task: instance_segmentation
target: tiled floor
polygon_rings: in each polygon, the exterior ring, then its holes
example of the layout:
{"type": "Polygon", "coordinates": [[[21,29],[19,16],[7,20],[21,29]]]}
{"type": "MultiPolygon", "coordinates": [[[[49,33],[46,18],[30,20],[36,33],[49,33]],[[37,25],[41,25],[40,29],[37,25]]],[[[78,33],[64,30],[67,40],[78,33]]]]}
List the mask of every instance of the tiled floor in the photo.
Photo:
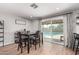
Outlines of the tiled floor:
{"type": "MultiPolygon", "coordinates": [[[[38,47],[36,51],[34,48],[35,47],[32,47],[30,52],[31,53],[27,54],[27,49],[25,48],[23,53],[21,54],[24,55],[74,55],[74,53],[71,49],[65,48],[65,47],[61,45],[53,44],[46,42],[45,41],[43,45],[41,45],[40,49],[38,45],[37,47],[38,47]]],[[[0,54],[6,54],[11,55],[9,54],[13,55],[11,54],[16,55],[14,54],[19,55],[20,53],[20,51],[17,51],[17,45],[16,44],[12,44],[4,47],[0,47],[0,54]]]]}

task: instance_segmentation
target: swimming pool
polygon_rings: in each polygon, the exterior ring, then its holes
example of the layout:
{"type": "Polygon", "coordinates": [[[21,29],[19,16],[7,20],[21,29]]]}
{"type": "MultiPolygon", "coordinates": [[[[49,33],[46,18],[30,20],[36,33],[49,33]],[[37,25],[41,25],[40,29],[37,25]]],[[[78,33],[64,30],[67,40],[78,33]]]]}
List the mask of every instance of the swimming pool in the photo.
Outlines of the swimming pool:
{"type": "Polygon", "coordinates": [[[63,35],[63,32],[43,32],[43,37],[45,38],[49,38],[57,36],[63,35]]]}

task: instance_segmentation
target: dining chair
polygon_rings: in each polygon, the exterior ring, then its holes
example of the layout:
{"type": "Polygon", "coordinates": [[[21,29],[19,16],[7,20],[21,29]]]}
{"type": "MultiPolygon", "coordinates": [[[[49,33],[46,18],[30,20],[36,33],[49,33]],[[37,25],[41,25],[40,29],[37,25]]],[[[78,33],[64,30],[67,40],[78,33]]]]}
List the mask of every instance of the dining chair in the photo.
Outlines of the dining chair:
{"type": "Polygon", "coordinates": [[[21,36],[21,32],[18,32],[18,38],[19,36],[18,45],[18,50],[21,49],[21,53],[23,53],[23,45],[21,36]]]}
{"type": "Polygon", "coordinates": [[[37,31],[35,37],[35,51],[37,48],[36,46],[38,43],[40,48],[40,31],[37,31]]]}
{"type": "Polygon", "coordinates": [[[23,34],[20,32],[18,32],[19,41],[18,42],[18,52],[20,48],[21,49],[21,53],[23,53],[23,48],[26,47],[27,47],[27,53],[31,52],[30,51],[30,46],[29,39],[29,35],[25,34],[23,34]],[[23,39],[23,37],[24,37],[24,38],[23,39]],[[27,43],[27,44],[26,45],[26,43],[27,43]]]}
{"type": "Polygon", "coordinates": [[[76,45],[75,55],[77,55],[79,46],[79,34],[76,34],[76,39],[77,43],[74,44],[76,44],[75,47],[76,45]]]}
{"type": "Polygon", "coordinates": [[[74,39],[73,50],[73,52],[75,48],[75,55],[77,55],[79,46],[79,34],[75,33],[73,33],[74,35],[74,39]]]}
{"type": "Polygon", "coordinates": [[[74,41],[73,46],[73,52],[74,50],[76,41],[76,37],[77,33],[73,33],[73,43],[74,41]]]}

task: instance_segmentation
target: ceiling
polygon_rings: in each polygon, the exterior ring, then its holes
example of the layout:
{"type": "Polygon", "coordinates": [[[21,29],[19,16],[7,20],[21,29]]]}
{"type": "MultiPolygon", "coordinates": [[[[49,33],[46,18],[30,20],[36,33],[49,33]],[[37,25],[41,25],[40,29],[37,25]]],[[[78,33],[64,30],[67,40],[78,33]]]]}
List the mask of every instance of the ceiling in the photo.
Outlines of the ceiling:
{"type": "Polygon", "coordinates": [[[57,13],[68,12],[72,10],[74,10],[79,9],[79,4],[77,3],[36,3],[36,4],[38,7],[34,9],[35,8],[33,8],[29,6],[33,3],[0,3],[0,12],[4,13],[8,13],[16,15],[30,19],[43,18],[51,16],[57,14],[57,13]]]}

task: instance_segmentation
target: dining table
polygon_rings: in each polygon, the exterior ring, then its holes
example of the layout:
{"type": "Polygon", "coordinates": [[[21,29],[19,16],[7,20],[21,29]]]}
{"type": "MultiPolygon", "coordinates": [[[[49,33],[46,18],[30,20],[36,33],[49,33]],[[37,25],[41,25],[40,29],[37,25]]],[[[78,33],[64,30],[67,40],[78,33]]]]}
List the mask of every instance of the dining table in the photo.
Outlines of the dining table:
{"type": "MultiPolygon", "coordinates": [[[[30,44],[30,37],[31,39],[34,35],[34,38],[36,34],[34,33],[27,34],[25,33],[21,33],[21,36],[23,36],[27,38],[28,39],[24,39],[27,41],[27,53],[31,52],[30,51],[30,47],[31,49],[30,44]]],[[[43,45],[43,33],[40,33],[41,38],[42,40],[41,39],[43,45]],[[42,35],[41,36],[41,34],[42,34],[42,35]]],[[[21,50],[21,53],[23,53],[23,47],[21,50]]],[[[26,43],[26,42],[25,41],[25,43],[26,43]]]]}

